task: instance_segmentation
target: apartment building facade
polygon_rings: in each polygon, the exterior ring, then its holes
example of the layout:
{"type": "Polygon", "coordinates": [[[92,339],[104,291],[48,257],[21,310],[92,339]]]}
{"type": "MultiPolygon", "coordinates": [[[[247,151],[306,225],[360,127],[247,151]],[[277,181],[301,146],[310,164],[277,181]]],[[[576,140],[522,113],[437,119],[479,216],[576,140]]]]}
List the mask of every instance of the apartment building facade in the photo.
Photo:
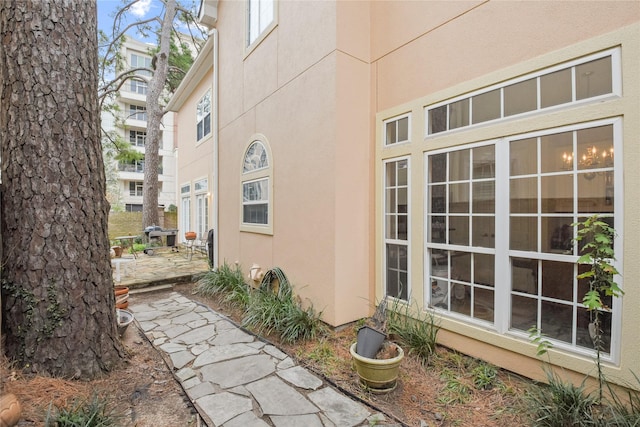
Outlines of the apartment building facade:
{"type": "MultiPolygon", "coordinates": [[[[114,130],[124,141],[129,142],[134,150],[144,155],[147,131],[146,95],[151,72],[144,70],[136,71],[136,77],[129,80],[119,90],[116,100],[119,110],[117,118],[103,112],[103,129],[107,131],[114,130]]],[[[143,202],[144,158],[140,160],[112,162],[107,175],[113,177],[110,188],[112,208],[128,211],[142,211],[143,202]]],[[[158,180],[159,188],[158,205],[166,209],[176,205],[176,173],[173,114],[168,112],[162,119],[162,139],[159,149],[160,164],[158,170],[158,180]]],[[[149,52],[155,46],[128,38],[122,45],[122,57],[127,69],[142,68],[151,68],[152,57],[149,52]]]]}

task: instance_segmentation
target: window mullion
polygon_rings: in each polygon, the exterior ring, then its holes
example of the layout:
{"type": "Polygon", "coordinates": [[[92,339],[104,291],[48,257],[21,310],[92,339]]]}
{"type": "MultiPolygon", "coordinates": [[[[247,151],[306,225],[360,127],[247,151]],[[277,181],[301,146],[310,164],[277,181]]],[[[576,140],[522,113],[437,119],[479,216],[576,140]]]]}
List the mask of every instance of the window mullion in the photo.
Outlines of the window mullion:
{"type": "MultiPolygon", "coordinates": [[[[495,288],[494,301],[495,307],[511,307],[510,295],[511,287],[511,266],[509,254],[510,224],[509,211],[509,191],[510,187],[509,174],[509,142],[505,139],[496,142],[495,147],[495,224],[507,224],[501,229],[505,232],[498,233],[498,227],[496,227],[495,240],[495,274],[494,283],[495,288]]],[[[497,331],[504,334],[509,328],[511,314],[510,310],[494,310],[494,324],[497,331]]]]}

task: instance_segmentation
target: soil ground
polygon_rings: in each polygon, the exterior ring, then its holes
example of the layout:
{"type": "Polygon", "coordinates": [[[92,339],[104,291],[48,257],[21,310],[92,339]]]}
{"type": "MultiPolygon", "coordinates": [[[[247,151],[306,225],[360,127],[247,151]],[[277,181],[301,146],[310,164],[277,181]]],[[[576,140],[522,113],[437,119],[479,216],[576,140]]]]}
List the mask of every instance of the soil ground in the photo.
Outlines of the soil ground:
{"type": "MultiPolygon", "coordinates": [[[[371,393],[361,386],[352,365],[349,347],[355,341],[356,329],[355,324],[331,332],[318,340],[292,345],[285,345],[272,336],[265,337],[306,367],[345,392],[371,406],[372,410],[385,413],[392,422],[408,426],[463,426],[486,427],[528,424],[523,411],[522,397],[530,382],[511,373],[499,370],[487,390],[474,387],[473,369],[482,365],[478,361],[444,348],[439,348],[436,356],[425,367],[413,356],[407,353],[401,365],[397,389],[387,394],[371,393]]],[[[23,417],[17,426],[43,426],[49,406],[68,406],[81,399],[90,399],[96,393],[107,398],[113,411],[121,416],[118,425],[144,427],[195,426],[202,425],[196,411],[160,354],[136,327],[129,327],[123,339],[130,358],[119,368],[99,379],[88,382],[70,381],[24,375],[5,360],[0,361],[0,381],[3,392],[13,393],[19,397],[23,410],[23,417]]],[[[218,301],[192,294],[193,284],[176,285],[175,290],[237,321],[241,320],[240,313],[218,301]]],[[[156,296],[140,294],[130,297],[135,304],[156,296]]]]}

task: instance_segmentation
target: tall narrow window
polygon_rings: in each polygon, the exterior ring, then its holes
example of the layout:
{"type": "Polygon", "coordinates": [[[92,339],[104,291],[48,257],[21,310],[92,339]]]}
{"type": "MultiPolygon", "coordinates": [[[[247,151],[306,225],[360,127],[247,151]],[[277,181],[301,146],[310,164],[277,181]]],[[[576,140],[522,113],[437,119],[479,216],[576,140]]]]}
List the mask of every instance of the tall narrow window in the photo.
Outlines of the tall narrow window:
{"type": "Polygon", "coordinates": [[[207,237],[209,218],[209,205],[208,181],[207,178],[194,182],[195,206],[195,225],[198,238],[203,239],[207,237]]]}
{"type": "Polygon", "coordinates": [[[255,42],[259,37],[271,24],[274,20],[275,0],[248,0],[248,31],[247,46],[249,46],[255,42]]]}
{"type": "Polygon", "coordinates": [[[191,188],[190,184],[185,184],[180,187],[180,199],[181,197],[179,214],[180,222],[180,227],[182,231],[182,239],[184,239],[184,232],[193,231],[191,228],[191,222],[190,218],[191,212],[191,203],[190,194],[191,188]]]}
{"type": "Polygon", "coordinates": [[[197,129],[197,141],[199,141],[211,133],[211,95],[209,90],[200,100],[197,105],[196,115],[197,129]]]}
{"type": "Polygon", "coordinates": [[[409,201],[410,197],[409,190],[409,159],[403,159],[385,162],[385,233],[386,295],[407,301],[410,293],[409,286],[409,201]]]}
{"type": "Polygon", "coordinates": [[[242,223],[246,230],[265,232],[270,230],[263,229],[265,226],[270,227],[272,222],[271,219],[272,201],[271,197],[272,189],[272,167],[269,156],[268,147],[262,140],[254,140],[249,146],[245,152],[243,159],[242,172],[242,223]],[[262,231],[259,229],[254,226],[262,227],[262,231]]]}

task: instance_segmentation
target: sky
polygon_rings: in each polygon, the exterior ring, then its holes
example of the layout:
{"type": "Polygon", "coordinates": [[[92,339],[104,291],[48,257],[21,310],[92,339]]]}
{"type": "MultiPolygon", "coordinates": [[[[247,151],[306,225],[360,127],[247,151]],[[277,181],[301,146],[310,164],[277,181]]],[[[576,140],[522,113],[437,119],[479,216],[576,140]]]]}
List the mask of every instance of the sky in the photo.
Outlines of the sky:
{"type": "MultiPolygon", "coordinates": [[[[113,16],[122,5],[122,0],[97,0],[98,16],[98,28],[110,35],[111,33],[113,22],[113,16]]],[[[143,19],[153,16],[161,10],[157,0],[139,0],[130,10],[131,19],[143,19]]],[[[142,37],[134,32],[130,35],[135,38],[140,38],[142,37]]]]}

